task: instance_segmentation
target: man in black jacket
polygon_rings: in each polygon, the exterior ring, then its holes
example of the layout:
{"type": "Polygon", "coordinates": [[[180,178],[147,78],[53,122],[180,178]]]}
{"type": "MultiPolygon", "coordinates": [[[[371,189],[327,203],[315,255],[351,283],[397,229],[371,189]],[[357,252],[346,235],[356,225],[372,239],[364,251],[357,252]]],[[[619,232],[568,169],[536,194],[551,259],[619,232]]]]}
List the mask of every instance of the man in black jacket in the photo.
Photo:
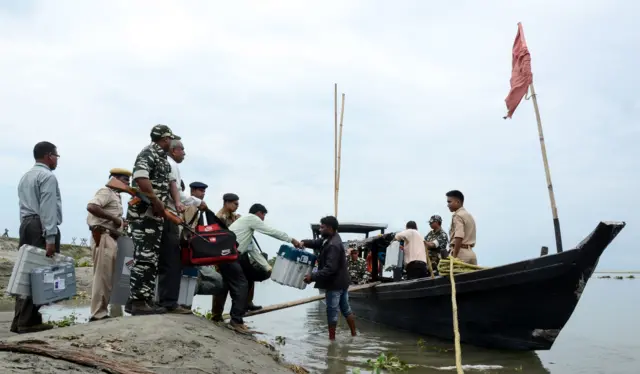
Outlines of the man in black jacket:
{"type": "Polygon", "coordinates": [[[306,276],[304,280],[307,283],[315,282],[315,288],[326,290],[325,296],[326,300],[329,335],[329,340],[335,340],[335,332],[338,320],[338,311],[340,311],[346,319],[350,328],[352,336],[356,335],[355,319],[350,307],[348,299],[348,290],[350,283],[350,279],[344,247],[340,236],[337,232],[339,224],[337,219],[331,215],[321,219],[319,230],[322,238],[315,240],[304,240],[300,243],[307,248],[320,250],[318,258],[318,271],[306,276]]]}

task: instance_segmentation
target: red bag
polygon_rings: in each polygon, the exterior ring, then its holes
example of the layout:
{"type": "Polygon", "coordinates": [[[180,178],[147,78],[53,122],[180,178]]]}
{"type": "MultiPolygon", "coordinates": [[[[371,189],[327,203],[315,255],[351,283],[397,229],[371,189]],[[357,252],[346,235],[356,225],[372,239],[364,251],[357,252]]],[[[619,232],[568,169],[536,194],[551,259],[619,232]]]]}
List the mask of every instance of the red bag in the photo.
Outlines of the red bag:
{"type": "Polygon", "coordinates": [[[182,266],[201,266],[214,265],[222,263],[236,261],[239,255],[237,247],[236,235],[231,231],[223,228],[218,224],[214,224],[204,226],[200,225],[196,227],[196,231],[199,235],[192,235],[188,241],[187,246],[182,248],[181,254],[182,266]]]}

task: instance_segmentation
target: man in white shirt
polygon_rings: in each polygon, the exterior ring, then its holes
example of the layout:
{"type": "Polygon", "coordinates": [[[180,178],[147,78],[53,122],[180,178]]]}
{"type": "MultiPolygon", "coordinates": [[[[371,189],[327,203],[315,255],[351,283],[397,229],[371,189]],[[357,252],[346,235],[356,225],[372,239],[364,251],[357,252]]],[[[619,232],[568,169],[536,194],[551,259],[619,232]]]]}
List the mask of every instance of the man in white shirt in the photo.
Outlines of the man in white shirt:
{"type": "MultiPolygon", "coordinates": [[[[283,232],[273,228],[264,223],[264,220],[268,210],[261,204],[254,204],[250,207],[249,214],[242,216],[236,220],[230,225],[229,229],[236,235],[236,239],[238,243],[238,252],[243,253],[250,250],[257,251],[259,250],[253,242],[253,236],[256,231],[288,243],[292,243],[295,247],[300,248],[301,246],[300,242],[283,232]]],[[[247,306],[248,310],[258,310],[262,307],[253,304],[253,297],[255,285],[253,281],[248,279],[248,283],[247,306]]]]}
{"type": "Polygon", "coordinates": [[[406,223],[406,230],[396,234],[395,240],[404,241],[404,262],[408,281],[409,280],[428,277],[426,254],[423,238],[417,230],[417,225],[413,220],[406,223]]]}
{"type": "MultiPolygon", "coordinates": [[[[168,313],[191,314],[191,310],[179,306],[177,302],[179,295],[182,272],[180,253],[180,227],[176,225],[166,218],[161,241],[158,268],[158,304],[167,309],[168,313]]],[[[206,211],[207,207],[203,200],[193,196],[187,196],[180,187],[181,177],[178,164],[182,162],[186,156],[180,137],[171,141],[167,159],[171,167],[170,178],[170,190],[171,194],[166,208],[182,213],[186,206],[194,206],[206,211]]]]}

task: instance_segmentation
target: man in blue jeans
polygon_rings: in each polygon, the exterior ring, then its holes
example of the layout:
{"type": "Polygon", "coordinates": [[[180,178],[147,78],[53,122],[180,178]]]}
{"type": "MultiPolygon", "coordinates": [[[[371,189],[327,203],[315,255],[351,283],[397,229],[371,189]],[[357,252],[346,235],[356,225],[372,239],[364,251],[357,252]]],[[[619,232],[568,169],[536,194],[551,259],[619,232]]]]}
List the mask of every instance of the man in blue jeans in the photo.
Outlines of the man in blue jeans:
{"type": "Polygon", "coordinates": [[[356,336],[355,319],[349,304],[348,291],[350,280],[344,246],[340,236],[337,232],[339,224],[337,219],[331,215],[321,219],[319,229],[321,238],[314,240],[304,240],[300,243],[307,248],[320,250],[318,258],[318,271],[304,278],[305,283],[315,282],[315,288],[326,290],[325,296],[326,300],[329,335],[329,340],[335,340],[335,333],[339,310],[346,319],[351,331],[352,336],[356,336]]]}

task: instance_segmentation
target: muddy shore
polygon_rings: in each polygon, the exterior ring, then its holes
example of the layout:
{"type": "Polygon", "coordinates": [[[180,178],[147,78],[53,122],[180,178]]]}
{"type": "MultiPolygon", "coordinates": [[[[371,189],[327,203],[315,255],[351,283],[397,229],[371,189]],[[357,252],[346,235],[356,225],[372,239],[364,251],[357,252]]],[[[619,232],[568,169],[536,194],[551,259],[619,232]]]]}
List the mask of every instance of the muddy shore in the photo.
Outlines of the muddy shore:
{"type": "Polygon", "coordinates": [[[295,369],[282,362],[281,356],[272,346],[253,337],[239,334],[224,326],[219,326],[205,319],[192,315],[162,315],[118,318],[67,327],[36,333],[12,336],[0,342],[0,373],[34,373],[43,374],[67,372],[82,373],[99,373],[110,367],[112,373],[130,374],[151,373],[226,373],[230,374],[251,373],[293,373],[295,369]],[[27,348],[55,352],[57,359],[31,353],[19,353],[7,351],[21,345],[27,348]],[[74,358],[85,360],[85,365],[69,362],[74,358]],[[97,367],[90,367],[93,362],[97,367]]]}
{"type": "MultiPolygon", "coordinates": [[[[0,373],[37,373],[48,374],[64,372],[83,373],[102,373],[106,372],[126,374],[169,373],[226,373],[230,374],[251,373],[306,373],[303,368],[286,364],[272,345],[260,339],[260,335],[241,335],[231,330],[227,325],[214,323],[204,318],[193,315],[165,315],[113,318],[108,320],[74,325],[37,333],[18,335],[8,332],[13,313],[12,308],[6,307],[0,314],[0,373]],[[31,353],[18,353],[18,349],[31,350],[31,353]],[[84,364],[73,363],[74,358],[82,360],[84,364]],[[45,356],[46,352],[54,353],[55,358],[45,356]],[[32,353],[34,349],[45,355],[32,353]]],[[[61,253],[76,259],[77,298],[84,301],[90,300],[92,272],[89,247],[63,245],[61,253]]],[[[18,240],[11,238],[0,238],[0,288],[2,296],[0,303],[13,305],[13,298],[4,295],[18,252],[18,240]]]]}

